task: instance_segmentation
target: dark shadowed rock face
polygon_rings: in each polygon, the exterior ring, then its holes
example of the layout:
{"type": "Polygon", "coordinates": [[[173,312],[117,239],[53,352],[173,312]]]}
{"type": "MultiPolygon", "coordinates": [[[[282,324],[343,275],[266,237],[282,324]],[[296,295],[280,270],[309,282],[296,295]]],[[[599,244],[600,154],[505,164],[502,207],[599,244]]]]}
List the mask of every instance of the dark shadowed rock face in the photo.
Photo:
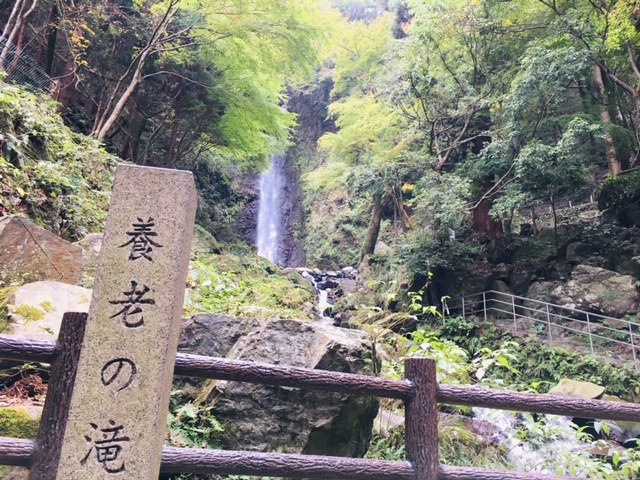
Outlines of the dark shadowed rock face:
{"type": "Polygon", "coordinates": [[[12,282],[10,281],[33,282],[40,280],[53,280],[76,285],[80,280],[82,271],[82,249],[58,237],[54,234],[36,225],[27,219],[19,217],[2,217],[0,221],[0,281],[12,282]]]}
{"type": "MultiPolygon", "coordinates": [[[[377,399],[336,393],[305,391],[291,388],[269,387],[236,382],[219,381],[203,383],[200,397],[215,405],[214,416],[226,426],[222,444],[225,449],[349,456],[363,456],[367,449],[378,408],[377,399]]],[[[191,318],[185,323],[179,349],[183,352],[242,360],[370,375],[371,343],[367,334],[333,327],[328,325],[290,320],[264,320],[200,314],[191,318]]]]}

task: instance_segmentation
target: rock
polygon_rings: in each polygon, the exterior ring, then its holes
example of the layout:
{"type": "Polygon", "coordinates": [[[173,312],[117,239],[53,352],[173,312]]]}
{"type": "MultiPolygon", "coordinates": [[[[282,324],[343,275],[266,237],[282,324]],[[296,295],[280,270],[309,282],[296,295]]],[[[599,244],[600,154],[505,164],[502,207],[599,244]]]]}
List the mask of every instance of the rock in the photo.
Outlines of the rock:
{"type": "Polygon", "coordinates": [[[493,292],[490,297],[491,300],[487,302],[488,304],[488,308],[492,309],[491,314],[496,316],[499,318],[504,317],[505,313],[509,317],[511,317],[513,308],[512,304],[513,298],[510,290],[506,283],[500,280],[496,280],[491,284],[490,288],[493,292]]]}
{"type": "MultiPolygon", "coordinates": [[[[205,382],[200,398],[207,398],[214,406],[213,415],[226,426],[221,442],[224,449],[270,451],[347,456],[362,456],[367,449],[373,422],[378,410],[378,401],[370,397],[255,385],[235,382],[205,382]]],[[[370,374],[371,340],[367,334],[318,323],[313,324],[294,320],[265,320],[201,314],[191,317],[184,325],[180,348],[183,352],[257,362],[287,365],[352,373],[370,374]]]]}
{"type": "Polygon", "coordinates": [[[566,252],[566,260],[570,262],[577,262],[589,254],[591,250],[590,246],[580,242],[573,242],[567,245],[566,252]]]}
{"type": "Polygon", "coordinates": [[[621,275],[615,272],[601,268],[587,265],[578,265],[571,274],[571,278],[566,284],[562,284],[554,290],[552,294],[555,298],[555,302],[568,307],[602,314],[619,318],[627,314],[635,314],[638,306],[638,296],[634,284],[635,280],[632,276],[621,275]]]}
{"type": "Polygon", "coordinates": [[[326,274],[329,277],[335,278],[339,277],[339,273],[338,273],[334,271],[327,271],[326,274]]]}
{"type": "Polygon", "coordinates": [[[554,395],[561,395],[589,399],[597,399],[603,396],[606,389],[605,387],[589,382],[578,381],[564,378],[557,385],[550,389],[549,394],[554,395]]]}
{"type": "Polygon", "coordinates": [[[355,278],[356,273],[356,269],[353,267],[346,267],[341,270],[342,275],[346,278],[355,278]]]}
{"type": "Polygon", "coordinates": [[[587,452],[591,455],[598,457],[610,457],[616,454],[623,456],[625,455],[625,451],[624,447],[613,441],[607,440],[600,440],[596,443],[587,448],[587,452]]]}
{"type": "Polygon", "coordinates": [[[345,294],[349,294],[354,292],[357,288],[357,284],[356,280],[348,279],[349,278],[340,280],[340,286],[345,294]]]}
{"type": "MultiPolygon", "coordinates": [[[[0,436],[7,437],[25,439],[33,439],[37,435],[42,409],[41,407],[27,405],[21,406],[0,407],[0,436]]],[[[12,467],[0,467],[0,480],[27,480],[29,476],[29,472],[26,468],[12,467]]]]}
{"type": "Polygon", "coordinates": [[[640,256],[635,256],[630,260],[629,265],[630,268],[636,278],[640,279],[640,256]]]}
{"type": "Polygon", "coordinates": [[[88,312],[92,291],[85,288],[54,281],[41,281],[24,285],[18,288],[14,294],[12,303],[8,306],[10,314],[10,326],[12,334],[29,338],[53,340],[57,339],[64,312],[88,312]]]}
{"type": "Polygon", "coordinates": [[[385,243],[381,241],[378,241],[375,246],[374,254],[386,254],[391,252],[392,248],[385,243]]]}
{"type": "Polygon", "coordinates": [[[400,415],[387,410],[381,409],[378,414],[374,422],[373,432],[382,437],[387,437],[392,430],[396,428],[404,425],[405,419],[404,415],[400,415]]]}
{"type": "Polygon", "coordinates": [[[85,265],[89,264],[97,265],[97,263],[102,246],[103,239],[104,235],[103,233],[92,233],[85,236],[78,244],[82,248],[83,252],[83,261],[85,265]]]}
{"type": "Polygon", "coordinates": [[[608,261],[605,257],[601,256],[591,256],[587,258],[582,262],[585,265],[602,268],[606,268],[609,262],[608,261]]]}
{"type": "Polygon", "coordinates": [[[32,282],[40,280],[53,280],[60,281],[70,284],[76,284],[80,281],[82,272],[82,250],[80,246],[74,245],[39,227],[27,219],[19,217],[5,217],[0,220],[0,280],[9,283],[13,281],[32,282]]]}
{"type": "Polygon", "coordinates": [[[530,265],[521,265],[519,264],[514,266],[510,274],[509,281],[509,286],[513,292],[519,295],[524,295],[527,291],[533,282],[535,273],[534,268],[530,265]]]}
{"type": "MultiPolygon", "coordinates": [[[[524,301],[523,306],[526,310],[522,313],[526,316],[547,321],[546,320],[547,318],[545,305],[538,302],[553,302],[553,292],[562,285],[560,282],[534,282],[529,288],[525,296],[533,301],[524,301]]],[[[554,313],[554,309],[550,309],[550,313],[554,313]]]]}

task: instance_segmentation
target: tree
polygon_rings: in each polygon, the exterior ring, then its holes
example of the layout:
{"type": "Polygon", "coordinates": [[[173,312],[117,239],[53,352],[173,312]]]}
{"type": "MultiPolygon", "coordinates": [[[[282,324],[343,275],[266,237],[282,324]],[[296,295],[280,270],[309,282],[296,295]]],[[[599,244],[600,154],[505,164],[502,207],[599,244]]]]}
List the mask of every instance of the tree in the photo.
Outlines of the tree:
{"type": "MultiPolygon", "coordinates": [[[[555,26],[575,40],[576,44],[587,52],[594,65],[594,76],[603,104],[601,118],[603,123],[609,123],[611,119],[607,109],[608,101],[602,74],[617,86],[619,91],[630,98],[634,105],[634,117],[636,140],[639,140],[640,116],[640,65],[638,61],[640,38],[638,27],[640,19],[640,10],[635,0],[617,0],[598,2],[587,0],[576,1],[550,0],[537,0],[550,10],[557,19],[555,26]]],[[[607,132],[605,139],[607,143],[607,156],[610,174],[615,176],[622,170],[621,163],[617,157],[611,136],[607,132]]]]}
{"type": "Polygon", "coordinates": [[[28,19],[33,13],[38,5],[38,0],[16,0],[3,30],[2,35],[4,40],[0,54],[0,69],[7,71],[12,65],[6,65],[7,58],[12,48],[16,48],[15,55],[19,54],[22,48],[24,34],[28,19]],[[18,43],[18,47],[14,47],[14,43],[18,43]]]}

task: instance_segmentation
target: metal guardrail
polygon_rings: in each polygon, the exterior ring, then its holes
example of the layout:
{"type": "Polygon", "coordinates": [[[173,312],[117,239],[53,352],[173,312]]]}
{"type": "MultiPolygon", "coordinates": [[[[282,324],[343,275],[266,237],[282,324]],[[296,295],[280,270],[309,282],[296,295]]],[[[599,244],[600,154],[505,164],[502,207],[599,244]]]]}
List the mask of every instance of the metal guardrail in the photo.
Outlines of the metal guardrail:
{"type": "Polygon", "coordinates": [[[602,350],[610,354],[610,348],[617,345],[621,347],[619,353],[633,361],[636,371],[640,371],[640,323],[628,319],[611,317],[573,308],[493,290],[465,296],[448,303],[443,310],[447,316],[460,315],[464,318],[478,316],[486,320],[512,320],[516,334],[524,323],[543,326],[539,333],[546,331],[549,342],[565,333],[584,338],[585,344],[594,354],[602,350]]]}

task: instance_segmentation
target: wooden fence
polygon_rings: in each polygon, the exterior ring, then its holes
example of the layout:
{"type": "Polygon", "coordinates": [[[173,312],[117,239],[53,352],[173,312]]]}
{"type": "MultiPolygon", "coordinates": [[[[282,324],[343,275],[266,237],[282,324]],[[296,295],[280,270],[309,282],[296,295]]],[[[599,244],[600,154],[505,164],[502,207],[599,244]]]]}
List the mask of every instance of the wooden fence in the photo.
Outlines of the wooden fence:
{"type": "MultiPolygon", "coordinates": [[[[406,359],[405,380],[399,381],[367,376],[291,367],[267,365],[178,353],[175,365],[175,376],[217,379],[368,395],[404,400],[406,409],[406,441],[407,461],[386,461],[302,455],[247,452],[165,447],[162,453],[161,472],[166,473],[183,473],[268,476],[317,479],[418,480],[508,480],[559,479],[548,475],[467,468],[440,465],[438,457],[438,403],[614,420],[640,421],[640,404],[603,401],[438,384],[436,380],[436,368],[434,360],[423,358],[406,359]]],[[[21,362],[39,362],[51,364],[51,378],[39,432],[35,441],[6,438],[0,438],[0,464],[26,467],[30,469],[30,480],[52,480],[57,478],[56,467],[59,461],[62,440],[87,318],[86,314],[67,313],[64,317],[57,343],[0,335],[0,358],[21,362]]]]}

